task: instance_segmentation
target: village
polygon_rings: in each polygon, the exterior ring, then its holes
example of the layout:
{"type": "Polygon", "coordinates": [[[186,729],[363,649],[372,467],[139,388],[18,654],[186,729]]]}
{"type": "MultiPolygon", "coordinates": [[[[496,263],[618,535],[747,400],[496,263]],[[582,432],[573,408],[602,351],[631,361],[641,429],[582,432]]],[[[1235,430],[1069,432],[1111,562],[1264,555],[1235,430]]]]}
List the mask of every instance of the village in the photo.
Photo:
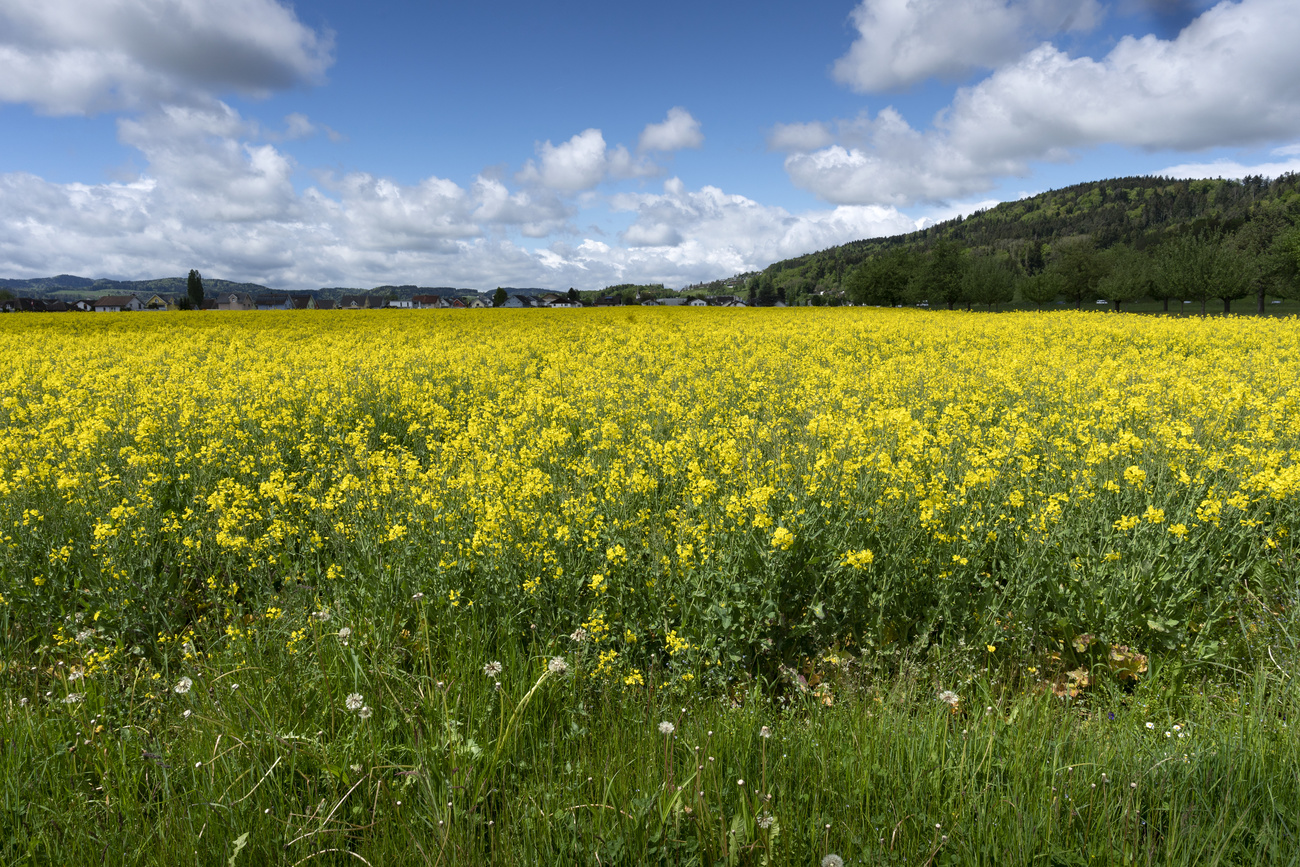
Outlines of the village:
{"type": "MultiPolygon", "coordinates": [[[[532,294],[499,292],[495,293],[475,293],[467,295],[418,294],[407,297],[381,297],[371,294],[349,294],[336,299],[323,297],[315,293],[265,293],[226,292],[206,295],[200,309],[206,311],[252,311],[422,309],[464,310],[473,309],[555,309],[624,306],[630,304],[645,306],[738,307],[753,306],[753,302],[736,295],[655,297],[637,295],[633,300],[619,295],[599,295],[588,301],[581,300],[576,292],[532,294]]],[[[137,312],[157,312],[185,309],[185,297],[133,293],[72,301],[31,297],[0,298],[0,313],[24,312],[41,313],[74,312],[114,313],[137,312]]]]}

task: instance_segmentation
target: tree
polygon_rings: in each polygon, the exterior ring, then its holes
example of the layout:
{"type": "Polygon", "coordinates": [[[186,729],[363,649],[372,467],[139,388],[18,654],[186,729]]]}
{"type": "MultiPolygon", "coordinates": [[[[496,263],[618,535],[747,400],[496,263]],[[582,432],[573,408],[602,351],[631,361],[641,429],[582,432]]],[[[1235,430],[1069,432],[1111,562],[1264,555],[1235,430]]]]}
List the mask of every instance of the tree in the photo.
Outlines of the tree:
{"type": "Polygon", "coordinates": [[[187,283],[187,298],[192,308],[197,310],[202,308],[204,296],[204,290],[201,275],[197,270],[192,269],[188,274],[187,283]]]}
{"type": "Polygon", "coordinates": [[[1166,299],[1174,297],[1201,302],[1201,314],[1205,315],[1208,298],[1213,297],[1223,299],[1226,312],[1230,312],[1231,301],[1249,294],[1251,286],[1248,263],[1223,242],[1219,236],[1203,232],[1194,235],[1189,233],[1178,236],[1162,245],[1157,252],[1157,292],[1166,299]]]}
{"type": "Polygon", "coordinates": [[[1081,309],[1083,299],[1096,297],[1098,284],[1105,275],[1105,262],[1099,254],[1091,237],[1087,236],[1062,239],[1053,249],[1053,259],[1050,269],[1061,277],[1063,294],[1076,303],[1076,308],[1081,309]]]}
{"type": "Polygon", "coordinates": [[[576,289],[571,287],[567,292],[568,301],[573,304],[579,304],[580,302],[579,295],[576,289]]]}
{"type": "Polygon", "coordinates": [[[508,297],[506,291],[501,287],[497,287],[493,295],[492,302],[492,307],[497,308],[503,306],[506,302],[508,297]]]}
{"type": "Polygon", "coordinates": [[[963,278],[965,300],[985,304],[994,309],[998,305],[1012,300],[1014,293],[1014,276],[1007,263],[996,257],[987,255],[972,257],[969,262],[963,278]]]}
{"type": "Polygon", "coordinates": [[[1120,311],[1122,304],[1151,294],[1153,280],[1151,263],[1149,257],[1124,244],[1118,244],[1102,253],[1105,273],[1096,286],[1098,296],[1111,303],[1116,311],[1120,311]]]}
{"type": "Polygon", "coordinates": [[[931,248],[914,278],[910,283],[911,291],[920,292],[919,298],[933,303],[939,301],[946,303],[948,310],[953,309],[955,303],[965,300],[963,289],[963,278],[966,264],[963,247],[958,243],[949,239],[942,239],[931,248]]]}
{"type": "Polygon", "coordinates": [[[1264,316],[1267,293],[1286,294],[1278,289],[1285,283],[1287,265],[1279,240],[1285,234],[1287,225],[1284,219],[1274,208],[1264,208],[1241,228],[1231,240],[1233,247],[1254,263],[1250,276],[1256,299],[1256,313],[1264,316]]]}
{"type": "Polygon", "coordinates": [[[845,279],[844,288],[849,299],[856,304],[872,304],[892,307],[905,302],[908,297],[908,285],[918,268],[918,258],[914,252],[905,248],[895,248],[870,257],[859,266],[851,271],[845,279]]]}
{"type": "Polygon", "coordinates": [[[1044,304],[1052,303],[1063,292],[1063,281],[1059,274],[1049,271],[1042,271],[1020,280],[1019,289],[1022,298],[1034,304],[1041,309],[1044,304]]]}

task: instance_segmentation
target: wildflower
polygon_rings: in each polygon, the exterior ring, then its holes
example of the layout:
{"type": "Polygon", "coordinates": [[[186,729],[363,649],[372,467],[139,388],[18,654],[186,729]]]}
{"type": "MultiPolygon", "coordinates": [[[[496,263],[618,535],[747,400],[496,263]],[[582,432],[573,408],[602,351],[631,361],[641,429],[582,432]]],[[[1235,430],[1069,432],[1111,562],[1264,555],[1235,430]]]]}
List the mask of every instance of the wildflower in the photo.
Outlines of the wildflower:
{"type": "Polygon", "coordinates": [[[89,629],[78,631],[75,637],[75,641],[78,643],[83,643],[94,637],[94,631],[89,629]]]}
{"type": "Polygon", "coordinates": [[[1152,722],[1148,721],[1145,725],[1145,727],[1149,730],[1154,730],[1155,726],[1156,725],[1152,722]]]}
{"type": "Polygon", "coordinates": [[[485,676],[495,678],[499,676],[503,670],[503,665],[498,661],[494,661],[484,665],[483,672],[485,676]]]}
{"type": "Polygon", "coordinates": [[[422,592],[416,592],[412,597],[412,601],[418,601],[424,598],[425,594],[422,592]]]}
{"type": "Polygon", "coordinates": [[[960,696],[950,690],[941,690],[936,695],[938,700],[947,704],[955,711],[960,703],[960,696]]]}
{"type": "Polygon", "coordinates": [[[771,729],[766,725],[761,727],[759,734],[761,738],[770,738],[772,734],[771,729]]]}
{"type": "Polygon", "coordinates": [[[568,671],[568,665],[563,657],[557,656],[549,660],[547,666],[549,672],[556,675],[562,675],[568,671]]]}
{"type": "Polygon", "coordinates": [[[362,765],[358,764],[352,764],[349,769],[356,773],[361,773],[363,769],[362,765]]]}
{"type": "Polygon", "coordinates": [[[664,721],[658,724],[658,731],[662,734],[666,736],[673,734],[675,727],[673,723],[668,721],[664,721]]]}
{"type": "Polygon", "coordinates": [[[347,644],[352,632],[351,628],[344,626],[338,632],[338,636],[341,642],[345,645],[347,644]]]}
{"type": "Polygon", "coordinates": [[[81,702],[84,698],[85,693],[69,693],[63,700],[63,704],[76,704],[81,702]]]}
{"type": "Polygon", "coordinates": [[[329,620],[331,616],[329,609],[323,609],[310,614],[311,617],[321,622],[325,622],[329,620]]]}
{"type": "Polygon", "coordinates": [[[184,719],[188,719],[192,715],[193,711],[190,709],[186,709],[182,715],[184,719]]]}
{"type": "Polygon", "coordinates": [[[372,714],[372,709],[367,706],[362,706],[358,712],[359,718],[363,720],[369,719],[372,714]]]}
{"type": "Polygon", "coordinates": [[[843,859],[837,854],[832,853],[825,856],[821,861],[821,867],[843,867],[843,859]]]}
{"type": "Polygon", "coordinates": [[[582,642],[586,640],[588,636],[587,632],[584,628],[580,627],[570,634],[569,638],[575,642],[582,642]]]}
{"type": "Polygon", "coordinates": [[[764,812],[757,818],[757,824],[760,829],[767,830],[771,828],[775,821],[775,817],[768,813],[764,812]]]}
{"type": "Polygon", "coordinates": [[[361,709],[365,703],[362,695],[358,693],[352,693],[347,696],[345,703],[346,709],[350,711],[356,711],[361,709]]]}
{"type": "Polygon", "coordinates": [[[181,695],[186,694],[190,691],[193,683],[191,679],[187,676],[183,676],[176,684],[173,688],[174,692],[181,695]]]}

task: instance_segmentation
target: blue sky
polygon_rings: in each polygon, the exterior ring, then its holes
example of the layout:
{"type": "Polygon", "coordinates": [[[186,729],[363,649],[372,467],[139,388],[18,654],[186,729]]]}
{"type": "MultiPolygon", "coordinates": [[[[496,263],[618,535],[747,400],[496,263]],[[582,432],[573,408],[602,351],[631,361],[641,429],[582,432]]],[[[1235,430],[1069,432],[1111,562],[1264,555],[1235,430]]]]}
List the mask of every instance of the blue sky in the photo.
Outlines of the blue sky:
{"type": "Polygon", "coordinates": [[[899,232],[1027,193],[1121,174],[1231,175],[1300,170],[1300,26],[1292,0],[965,0],[868,0],[815,3],[519,3],[313,2],[294,6],[267,0],[0,0],[0,276],[80,275],[131,278],[202,273],[289,289],[407,283],[488,289],[498,285],[593,289],[619,282],[686,284],[764,267],[772,261],[863,237],[899,232]]]}

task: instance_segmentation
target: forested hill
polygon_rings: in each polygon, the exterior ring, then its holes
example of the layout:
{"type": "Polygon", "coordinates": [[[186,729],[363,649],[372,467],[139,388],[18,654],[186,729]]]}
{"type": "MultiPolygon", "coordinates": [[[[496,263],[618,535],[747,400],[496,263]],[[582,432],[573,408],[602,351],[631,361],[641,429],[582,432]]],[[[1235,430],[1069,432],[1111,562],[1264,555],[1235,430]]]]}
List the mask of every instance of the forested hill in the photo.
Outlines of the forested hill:
{"type": "MultiPolygon", "coordinates": [[[[0,279],[0,290],[43,298],[70,300],[82,298],[93,298],[104,295],[147,294],[157,293],[166,296],[183,296],[187,289],[186,277],[163,278],[137,281],[118,281],[106,279],[94,279],[72,275],[59,275],[54,277],[23,279],[0,279]]],[[[204,280],[205,289],[211,293],[234,292],[256,294],[273,292],[261,284],[241,283],[218,279],[204,280]]]]}
{"type": "MultiPolygon", "coordinates": [[[[1128,177],[1080,184],[999,205],[903,235],[859,241],[775,263],[748,280],[754,292],[796,303],[846,297],[849,276],[873,256],[902,248],[923,255],[941,241],[949,241],[969,254],[1000,257],[1021,276],[1031,275],[1049,265],[1062,240],[1086,238],[1099,252],[1118,246],[1148,254],[1176,237],[1229,238],[1238,236],[1252,222],[1251,234],[1275,236],[1300,222],[1300,174],[1290,173],[1273,180],[1253,176],[1240,180],[1180,180],[1158,177],[1128,177]]],[[[1261,238],[1251,239],[1258,249],[1261,238]]]]}

